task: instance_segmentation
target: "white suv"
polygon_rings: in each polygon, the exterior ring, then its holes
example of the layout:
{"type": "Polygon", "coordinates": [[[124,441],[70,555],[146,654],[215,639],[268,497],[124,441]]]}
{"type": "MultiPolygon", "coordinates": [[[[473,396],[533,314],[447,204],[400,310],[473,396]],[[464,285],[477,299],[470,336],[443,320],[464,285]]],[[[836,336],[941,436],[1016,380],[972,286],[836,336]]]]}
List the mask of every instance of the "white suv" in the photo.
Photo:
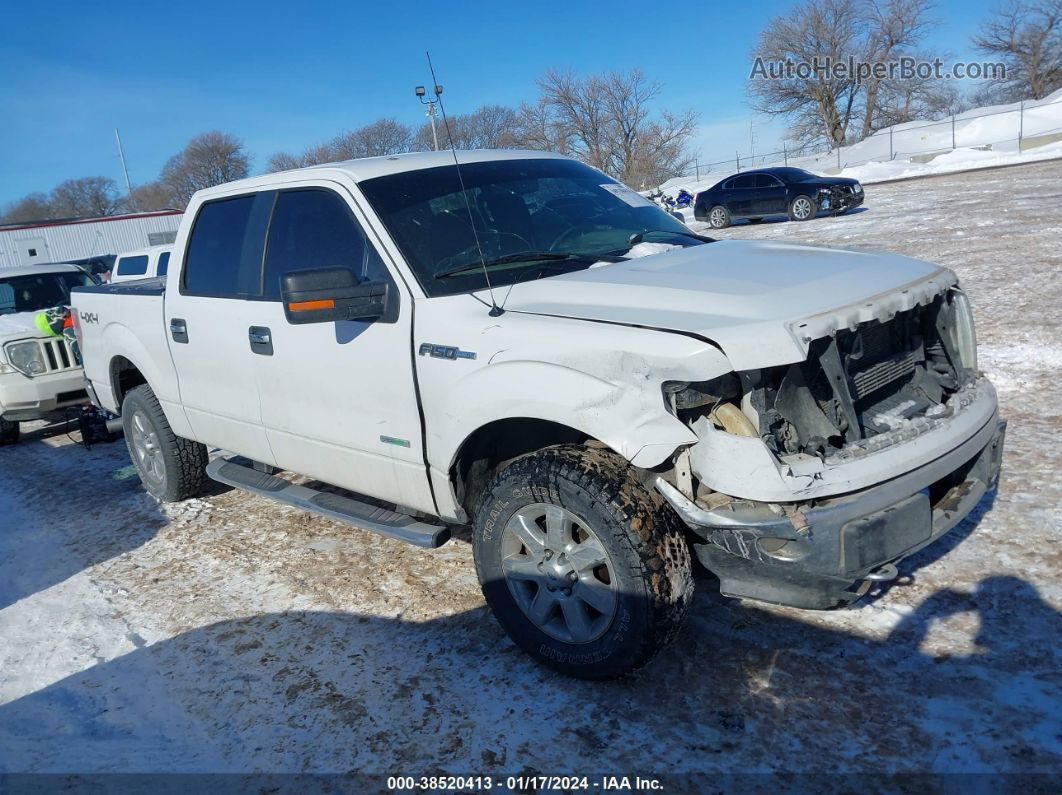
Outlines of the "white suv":
{"type": "Polygon", "coordinates": [[[11,444],[19,439],[19,422],[45,418],[52,412],[87,402],[82,366],[72,342],[64,338],[50,337],[41,332],[36,325],[36,315],[43,310],[69,304],[71,288],[95,284],[93,279],[79,267],[68,264],[52,264],[0,270],[0,444],[11,444]]]}

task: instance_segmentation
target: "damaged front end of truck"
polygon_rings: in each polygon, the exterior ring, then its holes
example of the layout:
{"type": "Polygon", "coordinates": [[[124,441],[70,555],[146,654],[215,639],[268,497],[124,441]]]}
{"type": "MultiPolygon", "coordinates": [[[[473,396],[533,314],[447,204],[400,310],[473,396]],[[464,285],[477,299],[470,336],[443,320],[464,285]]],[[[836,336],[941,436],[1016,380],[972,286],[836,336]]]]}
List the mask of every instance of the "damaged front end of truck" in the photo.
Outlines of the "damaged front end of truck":
{"type": "Polygon", "coordinates": [[[828,608],[848,604],[863,595],[874,581],[895,578],[896,562],[924,547],[958,524],[997,483],[1005,430],[992,385],[977,370],[975,333],[968,299],[953,281],[912,291],[912,295],[794,324],[791,330],[807,348],[806,358],[799,362],[740,371],[700,383],[667,382],[663,389],[672,413],[698,435],[698,442],[677,452],[673,469],[656,477],[655,486],[691,528],[697,557],[720,578],[723,594],[807,608],[828,608]]]}

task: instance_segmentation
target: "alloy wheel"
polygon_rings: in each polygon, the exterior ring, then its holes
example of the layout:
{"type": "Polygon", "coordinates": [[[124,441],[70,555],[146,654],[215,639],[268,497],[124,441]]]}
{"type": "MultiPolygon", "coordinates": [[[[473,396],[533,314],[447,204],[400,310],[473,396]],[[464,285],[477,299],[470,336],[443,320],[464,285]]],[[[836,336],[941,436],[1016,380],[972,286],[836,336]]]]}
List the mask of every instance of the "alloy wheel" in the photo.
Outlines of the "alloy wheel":
{"type": "Polygon", "coordinates": [[[559,506],[537,502],[521,509],[508,521],[503,535],[501,567],[511,594],[523,613],[534,625],[553,638],[573,644],[589,643],[603,635],[612,622],[618,608],[618,595],[613,565],[604,546],[595,533],[576,515],[559,506]]]}

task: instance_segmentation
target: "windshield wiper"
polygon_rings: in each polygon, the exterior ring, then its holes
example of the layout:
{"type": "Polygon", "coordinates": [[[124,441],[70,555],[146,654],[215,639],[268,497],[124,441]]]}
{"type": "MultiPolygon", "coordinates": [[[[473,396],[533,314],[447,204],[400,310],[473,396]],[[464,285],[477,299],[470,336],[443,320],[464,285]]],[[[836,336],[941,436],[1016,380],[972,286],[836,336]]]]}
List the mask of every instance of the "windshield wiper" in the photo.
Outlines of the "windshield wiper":
{"type": "Polygon", "coordinates": [[[591,254],[552,252],[517,252],[480,263],[464,265],[445,270],[434,275],[434,279],[440,279],[455,275],[472,272],[501,265],[527,261],[528,262],[542,261],[567,262],[591,264],[598,262],[617,262],[624,261],[623,257],[611,253],[591,254]]]}
{"type": "Polygon", "coordinates": [[[647,229],[640,232],[632,234],[628,242],[631,247],[643,241],[646,236],[653,234],[662,234],[687,237],[705,243],[709,243],[716,242],[716,239],[690,231],[680,230],[647,229]]]}

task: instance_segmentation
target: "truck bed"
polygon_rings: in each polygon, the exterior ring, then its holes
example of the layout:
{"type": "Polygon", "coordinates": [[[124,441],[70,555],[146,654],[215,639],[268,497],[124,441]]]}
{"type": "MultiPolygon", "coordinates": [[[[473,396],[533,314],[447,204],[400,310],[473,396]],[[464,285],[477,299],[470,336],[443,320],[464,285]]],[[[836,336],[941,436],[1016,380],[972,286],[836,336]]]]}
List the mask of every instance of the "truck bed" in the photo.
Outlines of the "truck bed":
{"type": "Polygon", "coordinates": [[[121,372],[131,365],[143,374],[165,408],[179,403],[177,379],[170,355],[168,337],[165,325],[165,278],[150,278],[141,280],[79,288],[72,291],[71,303],[81,329],[81,350],[85,371],[101,406],[119,414],[124,391],[121,372]]]}

